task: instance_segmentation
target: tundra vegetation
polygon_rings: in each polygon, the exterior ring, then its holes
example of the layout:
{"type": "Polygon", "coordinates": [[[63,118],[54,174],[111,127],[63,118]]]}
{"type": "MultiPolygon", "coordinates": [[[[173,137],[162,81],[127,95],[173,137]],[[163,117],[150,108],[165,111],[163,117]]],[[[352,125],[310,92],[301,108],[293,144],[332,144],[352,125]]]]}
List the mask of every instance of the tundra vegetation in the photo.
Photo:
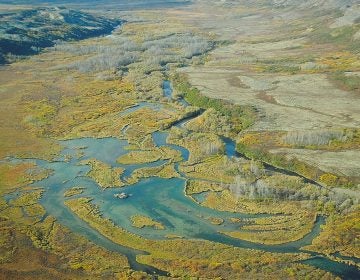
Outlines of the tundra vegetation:
{"type": "Polygon", "coordinates": [[[125,184],[121,181],[120,176],[124,173],[124,169],[120,167],[114,168],[102,162],[95,159],[89,159],[91,160],[86,160],[82,161],[82,165],[83,164],[89,165],[91,169],[87,174],[88,176],[92,178],[97,182],[99,186],[103,188],[116,187],[121,187],[125,184]]]}
{"type": "MultiPolygon", "coordinates": [[[[251,278],[261,275],[266,275],[273,278],[278,272],[274,269],[288,258],[287,254],[260,253],[259,251],[242,249],[220,244],[203,241],[189,241],[181,239],[156,241],[154,240],[149,240],[128,232],[115,225],[109,220],[101,216],[96,207],[87,198],[79,198],[81,199],[67,201],[67,205],[74,211],[74,213],[83,219],[90,225],[95,228],[105,236],[117,243],[149,252],[151,255],[142,255],[137,257],[143,262],[169,271],[173,277],[204,277],[214,278],[219,277],[234,278],[247,276],[251,278]],[[258,263],[259,261],[263,264],[261,269],[256,265],[252,265],[252,262],[258,263]],[[244,266],[253,268],[247,270],[244,266]],[[222,262],[225,258],[227,263],[222,262]]],[[[290,265],[289,269],[281,270],[280,274],[285,276],[289,275],[289,271],[295,271],[300,268],[305,269],[307,273],[316,277],[331,277],[329,274],[314,270],[295,262],[290,265]]],[[[291,261],[306,258],[306,254],[291,256],[291,261]]]]}
{"type": "Polygon", "coordinates": [[[77,195],[82,194],[85,188],[83,187],[75,187],[71,188],[64,192],[64,196],[67,197],[71,197],[77,195]]]}
{"type": "Polygon", "coordinates": [[[147,227],[153,227],[156,229],[160,230],[164,229],[164,226],[159,222],[155,221],[149,217],[140,215],[135,215],[131,217],[131,220],[134,227],[142,228],[147,227]]]}
{"type": "Polygon", "coordinates": [[[151,150],[137,150],[131,151],[124,155],[118,158],[117,161],[122,164],[138,164],[154,162],[161,160],[170,160],[174,162],[178,162],[182,159],[181,155],[179,151],[176,151],[168,147],[162,147],[158,148],[154,148],[151,150]]]}
{"type": "Polygon", "coordinates": [[[137,169],[132,173],[130,177],[126,179],[127,183],[132,184],[136,183],[140,181],[140,179],[152,177],[158,177],[168,179],[173,178],[180,177],[179,173],[176,171],[174,165],[170,163],[171,164],[167,163],[164,164],[159,166],[153,167],[146,167],[137,169]]]}
{"type": "MultiPolygon", "coordinates": [[[[301,156],[306,151],[319,153],[359,151],[359,131],[351,102],[357,101],[358,87],[358,45],[352,41],[358,29],[356,21],[351,27],[324,28],[321,24],[330,16],[316,9],[309,16],[286,25],[272,21],[268,28],[250,5],[216,3],[216,9],[204,1],[197,1],[190,9],[174,9],[121,12],[105,12],[117,21],[128,21],[109,36],[68,43],[59,42],[39,54],[0,69],[1,94],[0,111],[1,120],[0,147],[0,225],[2,234],[0,240],[0,272],[7,278],[24,278],[34,274],[40,279],[58,278],[85,279],[99,278],[114,279],[153,279],[148,273],[133,270],[126,256],[106,249],[71,231],[46,212],[41,200],[46,188],[40,186],[40,181],[53,173],[37,165],[38,160],[57,162],[63,140],[89,137],[99,139],[110,137],[128,141],[127,152],[111,164],[95,158],[82,159],[81,147],[76,155],[89,170],[83,174],[103,189],[125,187],[150,177],[171,178],[187,178],[184,194],[202,206],[220,211],[249,214],[267,214],[249,218],[231,218],[227,220],[209,215],[203,218],[219,228],[221,235],[268,245],[277,245],[299,240],[310,233],[319,215],[327,218],[320,232],[305,250],[322,254],[336,261],[358,264],[359,252],[359,176],[344,174],[332,168],[325,169],[301,156]],[[320,90],[333,89],[342,96],[335,96],[334,125],[320,127],[332,117],[314,102],[314,107],[309,108],[294,97],[284,97],[284,89],[294,86],[296,90],[308,83],[309,79],[324,86],[320,90]],[[164,130],[168,132],[166,143],[186,148],[190,152],[187,160],[179,151],[169,147],[157,146],[152,133],[164,130]],[[223,136],[236,140],[236,150],[249,158],[227,154],[223,136]],[[300,125],[303,110],[317,116],[310,127],[300,125]],[[163,96],[163,80],[170,80],[175,89],[170,99],[163,96]],[[220,24],[213,19],[215,9],[224,21],[228,16],[233,21],[227,30],[227,20],[220,24]],[[341,98],[346,98],[351,112],[341,115],[341,98]],[[126,165],[141,165],[125,177],[126,165]],[[284,108],[288,109],[286,119],[275,115],[284,108]],[[228,221],[233,225],[232,230],[220,230],[228,221]],[[257,27],[255,34],[246,29],[249,25],[257,27]],[[194,117],[179,125],[172,125],[190,116],[194,117]],[[282,130],[293,120],[295,125],[282,130]],[[243,90],[243,97],[233,94],[243,90]],[[246,32],[242,33],[238,26],[244,26],[246,32]],[[202,16],[194,18],[194,11],[202,16]],[[189,105],[185,106],[182,97],[189,105]]],[[[137,261],[168,272],[169,276],[159,276],[159,279],[189,278],[232,279],[337,279],[332,273],[301,262],[312,257],[306,252],[278,253],[242,248],[204,240],[191,240],[167,233],[168,239],[152,240],[126,230],[103,213],[100,202],[87,197],[86,187],[73,184],[68,190],[60,192],[67,210],[111,242],[140,251],[136,257],[137,261]]],[[[154,229],[164,232],[168,226],[146,215],[132,215],[129,222],[143,232],[154,229]]],[[[274,17],[273,13],[295,17],[293,10],[286,7],[269,8],[265,3],[260,11],[266,20],[274,17]]],[[[333,93],[327,90],[325,104],[331,99],[333,93]]]]}

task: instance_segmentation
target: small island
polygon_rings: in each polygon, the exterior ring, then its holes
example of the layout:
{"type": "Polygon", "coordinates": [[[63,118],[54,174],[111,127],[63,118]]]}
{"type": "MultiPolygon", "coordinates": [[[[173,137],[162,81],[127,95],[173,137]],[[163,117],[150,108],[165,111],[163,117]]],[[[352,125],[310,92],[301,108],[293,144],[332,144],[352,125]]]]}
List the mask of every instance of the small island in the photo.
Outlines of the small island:
{"type": "Polygon", "coordinates": [[[217,225],[221,225],[225,222],[224,221],[222,218],[214,217],[210,217],[206,219],[208,220],[212,223],[210,224],[217,225]]]}
{"type": "Polygon", "coordinates": [[[141,215],[135,215],[131,217],[132,224],[133,226],[138,228],[151,227],[158,230],[163,230],[166,228],[159,222],[155,221],[149,217],[141,215]]]}
{"type": "Polygon", "coordinates": [[[83,193],[85,188],[83,187],[74,187],[69,189],[64,192],[64,197],[70,197],[81,194],[83,193]]]}

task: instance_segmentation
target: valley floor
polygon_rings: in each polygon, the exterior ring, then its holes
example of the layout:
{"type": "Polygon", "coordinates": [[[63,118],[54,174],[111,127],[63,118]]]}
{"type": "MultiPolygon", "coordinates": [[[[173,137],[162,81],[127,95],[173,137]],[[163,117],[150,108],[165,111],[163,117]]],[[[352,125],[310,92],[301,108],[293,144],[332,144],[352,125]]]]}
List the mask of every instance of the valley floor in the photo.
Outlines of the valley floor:
{"type": "Polygon", "coordinates": [[[327,33],[316,27],[334,15],[282,9],[254,8],[249,6],[215,7],[200,1],[192,6],[160,10],[114,11],[103,14],[128,21],[110,35],[76,42],[58,44],[39,54],[3,67],[0,71],[0,231],[0,279],[100,279],[261,279],[357,279],[359,275],[359,169],[357,156],[360,146],[358,74],[360,70],[358,51],[344,48],[344,42],[315,42],[312,32],[320,37],[327,33]]]}

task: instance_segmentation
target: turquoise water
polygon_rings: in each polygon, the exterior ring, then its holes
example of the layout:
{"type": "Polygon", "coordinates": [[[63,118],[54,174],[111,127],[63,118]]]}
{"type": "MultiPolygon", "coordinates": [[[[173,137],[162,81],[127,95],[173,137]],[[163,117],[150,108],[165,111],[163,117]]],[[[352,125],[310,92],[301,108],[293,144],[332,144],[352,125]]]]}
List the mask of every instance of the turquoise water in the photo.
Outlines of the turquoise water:
{"type": "MultiPolygon", "coordinates": [[[[64,204],[64,193],[67,189],[77,186],[85,187],[84,193],[80,195],[92,198],[94,203],[98,205],[105,218],[109,218],[117,225],[131,232],[150,239],[164,239],[166,234],[173,234],[192,239],[203,239],[239,247],[284,253],[299,253],[301,247],[310,244],[314,237],[320,233],[320,226],[326,221],[322,216],[318,218],[311,232],[300,240],[280,245],[264,245],[236,239],[223,235],[217,232],[234,230],[240,226],[230,222],[229,218],[252,218],[271,215],[252,215],[239,213],[223,212],[201,206],[184,194],[186,179],[182,173],[182,178],[164,179],[156,177],[147,178],[135,184],[121,188],[111,188],[103,190],[90,178],[85,175],[90,170],[89,166],[80,164],[81,160],[95,158],[112,166],[125,168],[124,178],[129,177],[134,170],[144,167],[158,166],[168,161],[161,161],[137,165],[122,165],[115,162],[118,157],[127,153],[127,141],[114,138],[105,138],[99,139],[89,138],[60,141],[64,148],[56,162],[50,162],[39,160],[35,160],[38,165],[45,168],[54,170],[53,174],[40,182],[36,182],[36,186],[41,186],[46,190],[40,202],[45,207],[48,215],[52,215],[61,223],[73,231],[86,237],[93,242],[110,250],[122,253],[128,257],[130,264],[133,269],[156,273],[162,275],[167,273],[136,262],[136,255],[145,253],[115,244],[90,227],[70,211],[64,204]],[[146,215],[160,222],[165,226],[165,230],[158,230],[151,228],[138,229],[131,225],[130,217],[136,214],[146,215]],[[127,199],[114,198],[114,193],[125,192],[132,195],[127,199]],[[208,218],[220,218],[225,221],[220,225],[213,225],[208,218]]],[[[326,270],[348,279],[360,279],[359,271],[355,267],[340,263],[335,263],[324,257],[311,253],[314,257],[303,262],[326,270]]],[[[156,146],[168,146],[181,152],[184,161],[189,159],[189,151],[182,147],[166,144],[167,132],[156,132],[152,135],[156,146]]],[[[230,157],[238,156],[236,152],[234,141],[224,139],[226,154],[230,157]]],[[[197,199],[202,199],[200,194],[197,199]]]]}
{"type": "MultiPolygon", "coordinates": [[[[164,179],[155,177],[146,179],[136,184],[122,188],[120,190],[133,195],[124,201],[114,197],[114,194],[119,192],[119,188],[114,188],[102,190],[92,179],[85,175],[91,169],[86,165],[79,165],[83,159],[96,158],[114,166],[126,168],[129,176],[133,170],[147,166],[159,166],[167,161],[160,161],[146,164],[132,165],[123,165],[116,162],[117,157],[127,152],[125,142],[112,138],[95,139],[84,138],[80,139],[63,141],[62,145],[66,145],[65,151],[66,155],[75,154],[75,150],[80,147],[83,154],[80,158],[74,157],[69,161],[47,162],[38,160],[37,164],[42,167],[54,170],[54,174],[48,178],[36,184],[46,188],[42,201],[53,216],[59,217],[59,210],[64,201],[63,193],[68,189],[75,186],[86,187],[82,196],[92,197],[106,217],[110,218],[117,224],[131,232],[150,238],[163,238],[167,234],[171,233],[188,237],[195,237],[203,228],[210,232],[215,232],[220,229],[212,224],[205,218],[214,217],[226,219],[232,217],[245,218],[255,217],[258,215],[235,214],[218,211],[200,206],[184,195],[185,178],[164,179]],[[136,214],[144,214],[161,221],[167,226],[167,230],[143,229],[138,229],[131,226],[130,217],[136,214]],[[101,148],[99,150],[99,143],[103,143],[101,148]],[[116,152],[110,152],[115,148],[116,152]]],[[[157,147],[166,145],[167,132],[155,132],[153,137],[157,147]]],[[[179,150],[184,158],[188,158],[189,152],[181,146],[169,145],[173,148],[179,150]]],[[[235,229],[236,225],[224,223],[221,229],[235,229]]]]}
{"type": "MultiPolygon", "coordinates": [[[[307,235],[301,240],[279,245],[264,245],[231,238],[218,233],[223,230],[234,230],[240,226],[230,222],[229,218],[252,218],[267,215],[253,215],[237,213],[223,212],[203,207],[184,195],[185,178],[162,179],[156,177],[145,179],[136,184],[121,188],[114,188],[103,190],[91,179],[84,175],[90,170],[88,166],[78,164],[82,159],[97,158],[114,166],[120,166],[134,170],[145,165],[121,165],[116,163],[116,158],[126,152],[127,143],[114,138],[106,138],[100,139],[85,138],[73,140],[63,141],[64,151],[67,155],[75,155],[79,147],[84,155],[80,158],[74,157],[69,161],[49,162],[37,160],[37,165],[54,170],[53,175],[35,184],[44,187],[46,191],[41,201],[49,214],[57,218],[59,222],[70,228],[71,230],[87,237],[94,242],[100,245],[125,254],[129,259],[133,268],[142,270],[153,271],[155,269],[136,263],[135,256],[141,252],[114,244],[89,226],[78,218],[65,206],[63,193],[68,189],[75,186],[86,187],[82,196],[90,197],[99,207],[105,217],[109,218],[116,224],[129,231],[150,239],[164,239],[166,234],[175,234],[191,239],[204,239],[239,247],[256,249],[274,252],[289,253],[299,252],[301,247],[310,244],[312,240],[320,232],[320,225],[324,223],[324,218],[319,217],[311,233],[307,235]],[[131,225],[130,217],[136,214],[146,215],[162,223],[167,228],[163,230],[158,230],[151,228],[138,229],[131,225]],[[132,195],[130,198],[123,200],[114,198],[114,194],[123,191],[132,195]],[[224,219],[224,223],[220,225],[213,225],[208,219],[212,217],[224,219]]],[[[166,145],[167,132],[155,132],[153,137],[157,147],[166,145]]],[[[354,267],[336,263],[340,269],[335,268],[339,275],[345,275],[343,271],[357,276],[357,271],[354,267]]],[[[327,267],[328,260],[322,256],[305,262],[318,267],[327,267]]],[[[182,147],[171,145],[172,148],[180,150],[184,158],[188,158],[189,152],[182,147]]],[[[162,163],[154,162],[153,165],[162,163]]]]}
{"type": "Polygon", "coordinates": [[[183,147],[176,145],[171,144],[167,144],[166,140],[168,136],[168,134],[167,132],[157,131],[152,134],[154,142],[157,147],[166,146],[178,151],[181,153],[183,160],[187,161],[189,158],[189,151],[183,147]]]}
{"type": "Polygon", "coordinates": [[[228,157],[238,157],[239,155],[239,154],[236,150],[236,143],[232,139],[225,137],[221,137],[221,138],[225,145],[225,152],[228,157]]]}

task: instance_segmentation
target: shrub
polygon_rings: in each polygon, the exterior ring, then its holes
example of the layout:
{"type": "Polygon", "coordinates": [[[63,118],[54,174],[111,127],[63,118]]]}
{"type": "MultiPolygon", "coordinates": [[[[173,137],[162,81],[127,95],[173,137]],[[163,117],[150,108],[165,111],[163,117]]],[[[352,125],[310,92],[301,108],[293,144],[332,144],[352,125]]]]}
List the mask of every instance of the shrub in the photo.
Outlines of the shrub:
{"type": "Polygon", "coordinates": [[[335,175],[330,173],[326,173],[322,175],[321,175],[319,179],[320,181],[328,186],[335,186],[338,180],[338,177],[335,175]]]}
{"type": "Polygon", "coordinates": [[[298,131],[288,132],[283,138],[283,142],[287,144],[294,145],[302,146],[321,145],[326,145],[330,144],[330,142],[334,140],[345,141],[347,138],[342,130],[314,130],[310,131],[298,131]]]}

